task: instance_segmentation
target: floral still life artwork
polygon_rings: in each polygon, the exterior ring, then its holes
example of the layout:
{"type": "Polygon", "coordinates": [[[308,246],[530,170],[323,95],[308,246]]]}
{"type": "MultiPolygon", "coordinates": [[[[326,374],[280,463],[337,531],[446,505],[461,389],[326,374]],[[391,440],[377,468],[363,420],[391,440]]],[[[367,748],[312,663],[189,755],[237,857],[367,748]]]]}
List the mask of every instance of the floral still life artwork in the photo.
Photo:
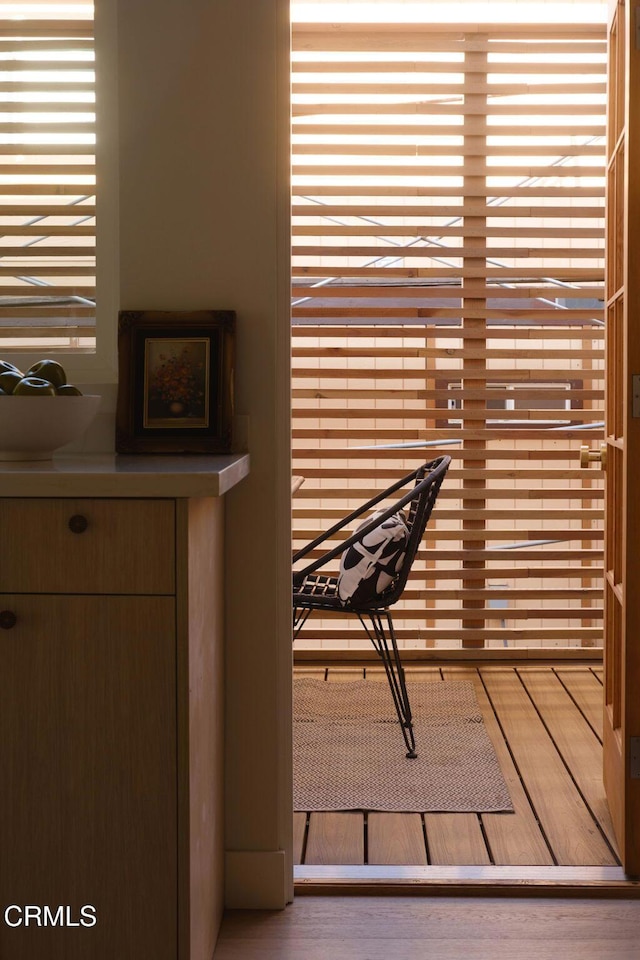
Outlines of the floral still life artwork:
{"type": "Polygon", "coordinates": [[[195,338],[183,341],[174,339],[148,338],[145,342],[145,363],[146,383],[143,425],[147,428],[160,428],[175,426],[208,426],[210,371],[210,341],[206,338],[195,338]]]}
{"type": "Polygon", "coordinates": [[[231,450],[232,439],[235,336],[235,312],[231,310],[150,311],[123,311],[119,313],[118,336],[119,373],[116,421],[116,452],[121,453],[225,453],[231,450]]]}

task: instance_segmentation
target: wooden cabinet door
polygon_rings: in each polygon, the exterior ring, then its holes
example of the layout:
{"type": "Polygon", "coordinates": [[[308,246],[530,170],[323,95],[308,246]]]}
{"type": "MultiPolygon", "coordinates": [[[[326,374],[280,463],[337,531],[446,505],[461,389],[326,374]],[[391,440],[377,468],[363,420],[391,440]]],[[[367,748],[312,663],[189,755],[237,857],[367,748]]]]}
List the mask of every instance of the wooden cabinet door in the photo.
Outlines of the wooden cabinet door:
{"type": "Polygon", "coordinates": [[[606,323],[606,472],[604,781],[623,865],[627,875],[640,876],[640,699],[637,694],[640,671],[640,559],[637,536],[640,529],[640,497],[637,492],[640,474],[640,379],[640,307],[640,184],[637,173],[640,163],[640,53],[638,35],[640,28],[640,0],[612,1],[610,6],[608,112],[606,323]]]}
{"type": "MultiPolygon", "coordinates": [[[[0,609],[16,613],[15,627],[0,629],[0,907],[48,906],[54,916],[61,905],[66,919],[78,923],[82,906],[94,906],[97,920],[94,926],[8,925],[0,915],[0,957],[10,960],[175,960],[177,936],[177,827],[175,603],[171,597],[23,596],[0,596],[0,609]]],[[[20,915],[16,909],[9,916],[13,923],[20,915]]]]}

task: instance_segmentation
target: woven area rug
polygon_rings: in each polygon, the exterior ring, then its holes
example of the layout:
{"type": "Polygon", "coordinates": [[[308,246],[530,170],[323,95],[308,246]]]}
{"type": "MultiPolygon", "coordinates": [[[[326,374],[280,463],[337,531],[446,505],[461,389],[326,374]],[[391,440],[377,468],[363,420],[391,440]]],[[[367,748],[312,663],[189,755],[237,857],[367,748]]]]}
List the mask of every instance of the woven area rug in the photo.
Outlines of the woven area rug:
{"type": "Polygon", "coordinates": [[[485,726],[471,681],[414,681],[408,683],[416,741],[417,759],[407,760],[401,731],[386,680],[335,682],[303,678],[294,680],[294,810],[303,811],[367,810],[405,812],[505,812],[513,810],[509,793],[485,726]]]}

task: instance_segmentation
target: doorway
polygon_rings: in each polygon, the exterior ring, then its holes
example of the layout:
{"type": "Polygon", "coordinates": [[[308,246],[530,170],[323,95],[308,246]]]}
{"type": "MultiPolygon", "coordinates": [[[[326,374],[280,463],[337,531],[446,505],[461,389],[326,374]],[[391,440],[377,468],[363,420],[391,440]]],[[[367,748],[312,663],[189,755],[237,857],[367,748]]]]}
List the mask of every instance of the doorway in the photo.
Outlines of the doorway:
{"type": "MultiPolygon", "coordinates": [[[[579,672],[595,697],[601,695],[603,486],[600,472],[580,470],[578,449],[603,437],[603,332],[606,3],[598,23],[576,24],[574,6],[564,23],[545,4],[536,5],[541,22],[435,22],[433,8],[423,4],[424,23],[411,22],[416,6],[399,4],[400,22],[365,23],[300,20],[293,28],[293,471],[305,479],[293,502],[294,534],[300,544],[423,460],[445,451],[455,458],[438,515],[425,540],[422,563],[397,619],[408,670],[474,671],[474,682],[487,696],[491,660],[500,656],[518,694],[525,697],[555,751],[552,769],[560,762],[584,806],[580,770],[571,770],[530,691],[522,658],[530,659],[555,696],[566,697],[592,753],[597,752],[598,730],[569,691],[564,672],[579,672]],[[446,649],[450,665],[434,668],[446,649]]],[[[366,670],[371,661],[364,641],[342,621],[312,621],[296,647],[297,671],[366,670]]],[[[368,864],[377,828],[365,813],[359,822],[333,820],[335,837],[327,847],[368,864]]],[[[585,828],[595,847],[582,861],[619,871],[607,824],[588,804],[585,828]]],[[[480,818],[472,829],[455,833],[473,867],[498,865],[480,818]]],[[[339,855],[318,851],[311,816],[295,819],[299,858],[340,865],[339,855]]],[[[395,844],[407,844],[433,864],[425,817],[395,828],[395,844]]],[[[540,826],[544,849],[530,866],[578,865],[553,844],[540,826]]],[[[492,705],[493,720],[515,770],[515,752],[492,705]]],[[[534,819],[536,786],[519,779],[534,819]]]]}

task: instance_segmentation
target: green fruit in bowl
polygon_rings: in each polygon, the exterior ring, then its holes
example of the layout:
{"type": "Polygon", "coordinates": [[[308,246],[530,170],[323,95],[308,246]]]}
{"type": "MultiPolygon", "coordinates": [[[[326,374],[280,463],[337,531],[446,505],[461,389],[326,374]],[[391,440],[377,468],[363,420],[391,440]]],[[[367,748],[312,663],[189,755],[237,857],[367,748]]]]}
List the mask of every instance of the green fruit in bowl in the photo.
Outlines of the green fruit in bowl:
{"type": "Polygon", "coordinates": [[[33,364],[28,370],[24,376],[28,378],[40,378],[45,380],[57,387],[64,385],[67,381],[67,376],[61,364],[54,360],[48,359],[43,359],[33,364]]]}
{"type": "Polygon", "coordinates": [[[57,395],[74,396],[82,396],[81,391],[74,385],[66,383],[56,389],[57,395]]]}
{"type": "Polygon", "coordinates": [[[0,389],[6,394],[12,394],[18,383],[23,379],[23,375],[18,370],[2,370],[0,373],[0,389]]]}
{"type": "Polygon", "coordinates": [[[56,396],[56,390],[54,385],[50,381],[33,376],[25,376],[15,387],[13,393],[14,396],[32,395],[37,396],[47,395],[56,396]]]}

